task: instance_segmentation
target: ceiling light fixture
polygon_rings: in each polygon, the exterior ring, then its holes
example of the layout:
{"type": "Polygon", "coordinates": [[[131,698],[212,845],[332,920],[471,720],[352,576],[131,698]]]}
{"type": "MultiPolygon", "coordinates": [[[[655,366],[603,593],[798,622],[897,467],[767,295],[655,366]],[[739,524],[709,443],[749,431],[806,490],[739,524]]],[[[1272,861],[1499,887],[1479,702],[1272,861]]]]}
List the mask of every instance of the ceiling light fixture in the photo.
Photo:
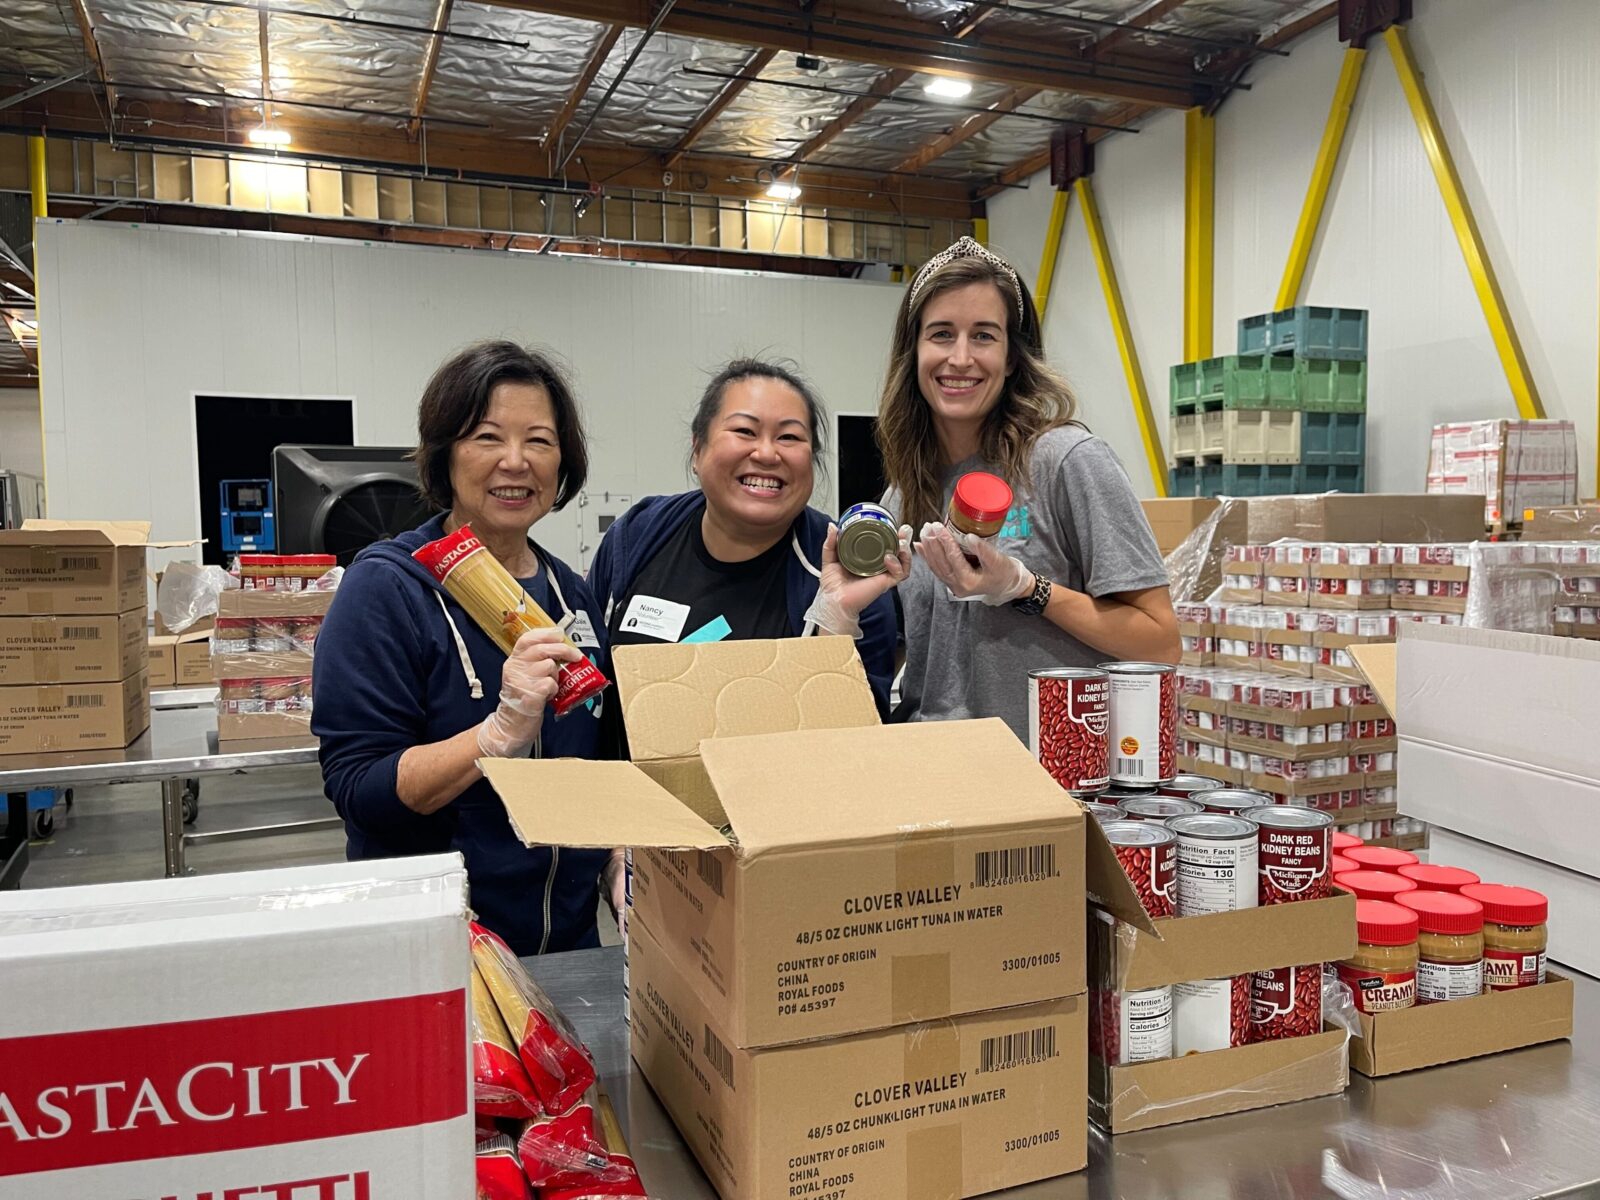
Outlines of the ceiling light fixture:
{"type": "Polygon", "coordinates": [[[934,78],[923,87],[927,95],[942,99],[958,100],[969,96],[972,91],[972,85],[969,80],[941,76],[934,78]]]}
{"type": "Polygon", "coordinates": [[[769,199],[790,202],[798,199],[801,194],[801,188],[794,184],[779,181],[775,181],[767,187],[766,195],[769,199]]]}
{"type": "Polygon", "coordinates": [[[247,140],[253,144],[282,147],[290,144],[291,136],[287,131],[264,125],[251,129],[247,133],[247,140]]]}

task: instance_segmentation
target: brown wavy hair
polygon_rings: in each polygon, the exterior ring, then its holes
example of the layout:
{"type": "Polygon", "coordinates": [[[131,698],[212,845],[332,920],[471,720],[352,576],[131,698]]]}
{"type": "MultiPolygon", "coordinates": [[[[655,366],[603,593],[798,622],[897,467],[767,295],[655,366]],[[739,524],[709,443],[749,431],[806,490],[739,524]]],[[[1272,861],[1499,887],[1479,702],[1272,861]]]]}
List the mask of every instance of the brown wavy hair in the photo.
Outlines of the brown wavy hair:
{"type": "Polygon", "coordinates": [[[1045,361],[1038,311],[1025,284],[1000,266],[977,257],[957,258],[935,269],[913,296],[909,285],[895,320],[890,359],[878,412],[876,435],[888,483],[900,494],[901,508],[898,519],[919,531],[923,522],[939,520],[943,504],[942,481],[946,468],[929,405],[921,393],[916,366],[922,313],[930,301],[942,292],[985,281],[998,287],[1007,312],[1008,364],[1010,372],[980,434],[980,454],[1015,488],[1026,488],[1032,448],[1043,433],[1073,421],[1077,403],[1068,382],[1045,361]]]}

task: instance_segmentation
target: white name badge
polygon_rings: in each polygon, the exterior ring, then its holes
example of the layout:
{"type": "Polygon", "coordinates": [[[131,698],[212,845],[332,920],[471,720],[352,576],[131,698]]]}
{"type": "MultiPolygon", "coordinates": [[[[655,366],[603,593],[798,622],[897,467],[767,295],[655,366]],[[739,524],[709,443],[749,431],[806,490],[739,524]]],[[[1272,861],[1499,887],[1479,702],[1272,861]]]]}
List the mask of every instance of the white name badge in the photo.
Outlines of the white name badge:
{"type": "Polygon", "coordinates": [[[600,644],[593,625],[587,612],[580,610],[574,614],[571,622],[567,629],[567,633],[576,646],[598,648],[600,644]]]}
{"type": "Polygon", "coordinates": [[[644,595],[635,595],[629,603],[620,626],[620,632],[640,635],[674,643],[679,640],[690,613],[690,606],[644,595]]]}

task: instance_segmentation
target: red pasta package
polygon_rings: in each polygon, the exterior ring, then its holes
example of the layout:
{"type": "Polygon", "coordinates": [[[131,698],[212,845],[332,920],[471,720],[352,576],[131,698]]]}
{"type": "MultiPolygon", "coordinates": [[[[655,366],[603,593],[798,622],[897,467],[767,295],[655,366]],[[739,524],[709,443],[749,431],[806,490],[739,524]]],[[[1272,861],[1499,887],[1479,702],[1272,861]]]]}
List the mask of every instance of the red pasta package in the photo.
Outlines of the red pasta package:
{"type": "Polygon", "coordinates": [[[480,1117],[525,1120],[541,1113],[542,1105],[516,1050],[493,998],[478,972],[475,968],[471,974],[472,1022],[472,1052],[474,1079],[474,1109],[480,1117]]]}
{"type": "Polygon", "coordinates": [[[517,1149],[524,1173],[535,1187],[543,1187],[564,1178],[598,1175],[609,1167],[610,1163],[605,1144],[597,1139],[595,1131],[595,1110],[598,1087],[591,1087],[582,1100],[566,1113],[559,1116],[540,1115],[525,1123],[517,1142],[517,1149]]]}
{"type": "Polygon", "coordinates": [[[474,922],[471,926],[472,959],[508,1031],[545,1115],[560,1116],[577,1104],[596,1079],[594,1064],[580,1038],[539,986],[529,976],[509,947],[494,934],[474,922]]]}
{"type": "Polygon", "coordinates": [[[476,1179],[476,1200],[532,1200],[532,1192],[519,1163],[511,1137],[502,1134],[478,1143],[475,1157],[476,1179]]]}
{"type": "Polygon", "coordinates": [[[540,1200],[602,1200],[613,1196],[649,1200],[638,1175],[608,1096],[601,1090],[596,1106],[599,1134],[605,1144],[608,1161],[606,1168],[597,1174],[563,1176],[540,1188],[538,1193],[540,1200]]]}

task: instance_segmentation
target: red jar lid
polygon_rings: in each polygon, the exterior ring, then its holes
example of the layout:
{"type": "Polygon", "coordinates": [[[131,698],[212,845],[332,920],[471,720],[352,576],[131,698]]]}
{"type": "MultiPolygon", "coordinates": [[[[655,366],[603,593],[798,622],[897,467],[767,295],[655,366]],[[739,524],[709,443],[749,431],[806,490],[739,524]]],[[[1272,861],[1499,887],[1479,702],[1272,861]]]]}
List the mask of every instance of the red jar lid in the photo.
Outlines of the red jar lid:
{"type": "Polygon", "coordinates": [[[1345,856],[1358,863],[1363,870],[1395,872],[1402,866],[1414,865],[1418,863],[1417,856],[1407,851],[1392,848],[1367,846],[1364,845],[1341,851],[1345,856]]]}
{"type": "Polygon", "coordinates": [[[1343,853],[1349,849],[1365,845],[1364,839],[1351,834],[1336,831],[1332,836],[1332,845],[1334,852],[1343,853]]]}
{"type": "Polygon", "coordinates": [[[1013,504],[1013,490],[1003,479],[985,472],[971,472],[962,476],[956,483],[953,498],[954,506],[973,521],[985,523],[1004,519],[1013,504]]]}
{"type": "Polygon", "coordinates": [[[1396,873],[1415,882],[1421,890],[1456,893],[1464,886],[1479,883],[1480,877],[1467,869],[1444,865],[1418,863],[1400,867],[1396,873]]]}
{"type": "Polygon", "coordinates": [[[1335,875],[1333,882],[1337,886],[1353,894],[1360,900],[1393,900],[1396,896],[1416,890],[1418,885],[1411,881],[1389,872],[1366,870],[1358,870],[1335,875]]]}
{"type": "Polygon", "coordinates": [[[1417,890],[1397,896],[1396,903],[1418,914],[1420,931],[1434,934],[1461,935],[1476,933],[1482,929],[1484,917],[1483,906],[1477,901],[1453,893],[1417,890]]]}
{"type": "Polygon", "coordinates": [[[1336,853],[1330,856],[1329,877],[1336,877],[1340,874],[1360,870],[1359,865],[1342,855],[1336,853]]]}
{"type": "Polygon", "coordinates": [[[1473,884],[1462,887],[1460,895],[1479,902],[1483,906],[1485,919],[1498,924],[1521,926],[1544,924],[1548,916],[1548,901],[1545,895],[1534,890],[1514,886],[1494,884],[1473,884]]]}
{"type": "Polygon", "coordinates": [[[1397,904],[1375,900],[1358,900],[1356,906],[1358,941],[1374,945],[1404,945],[1416,940],[1420,923],[1416,913],[1397,904]]]}

